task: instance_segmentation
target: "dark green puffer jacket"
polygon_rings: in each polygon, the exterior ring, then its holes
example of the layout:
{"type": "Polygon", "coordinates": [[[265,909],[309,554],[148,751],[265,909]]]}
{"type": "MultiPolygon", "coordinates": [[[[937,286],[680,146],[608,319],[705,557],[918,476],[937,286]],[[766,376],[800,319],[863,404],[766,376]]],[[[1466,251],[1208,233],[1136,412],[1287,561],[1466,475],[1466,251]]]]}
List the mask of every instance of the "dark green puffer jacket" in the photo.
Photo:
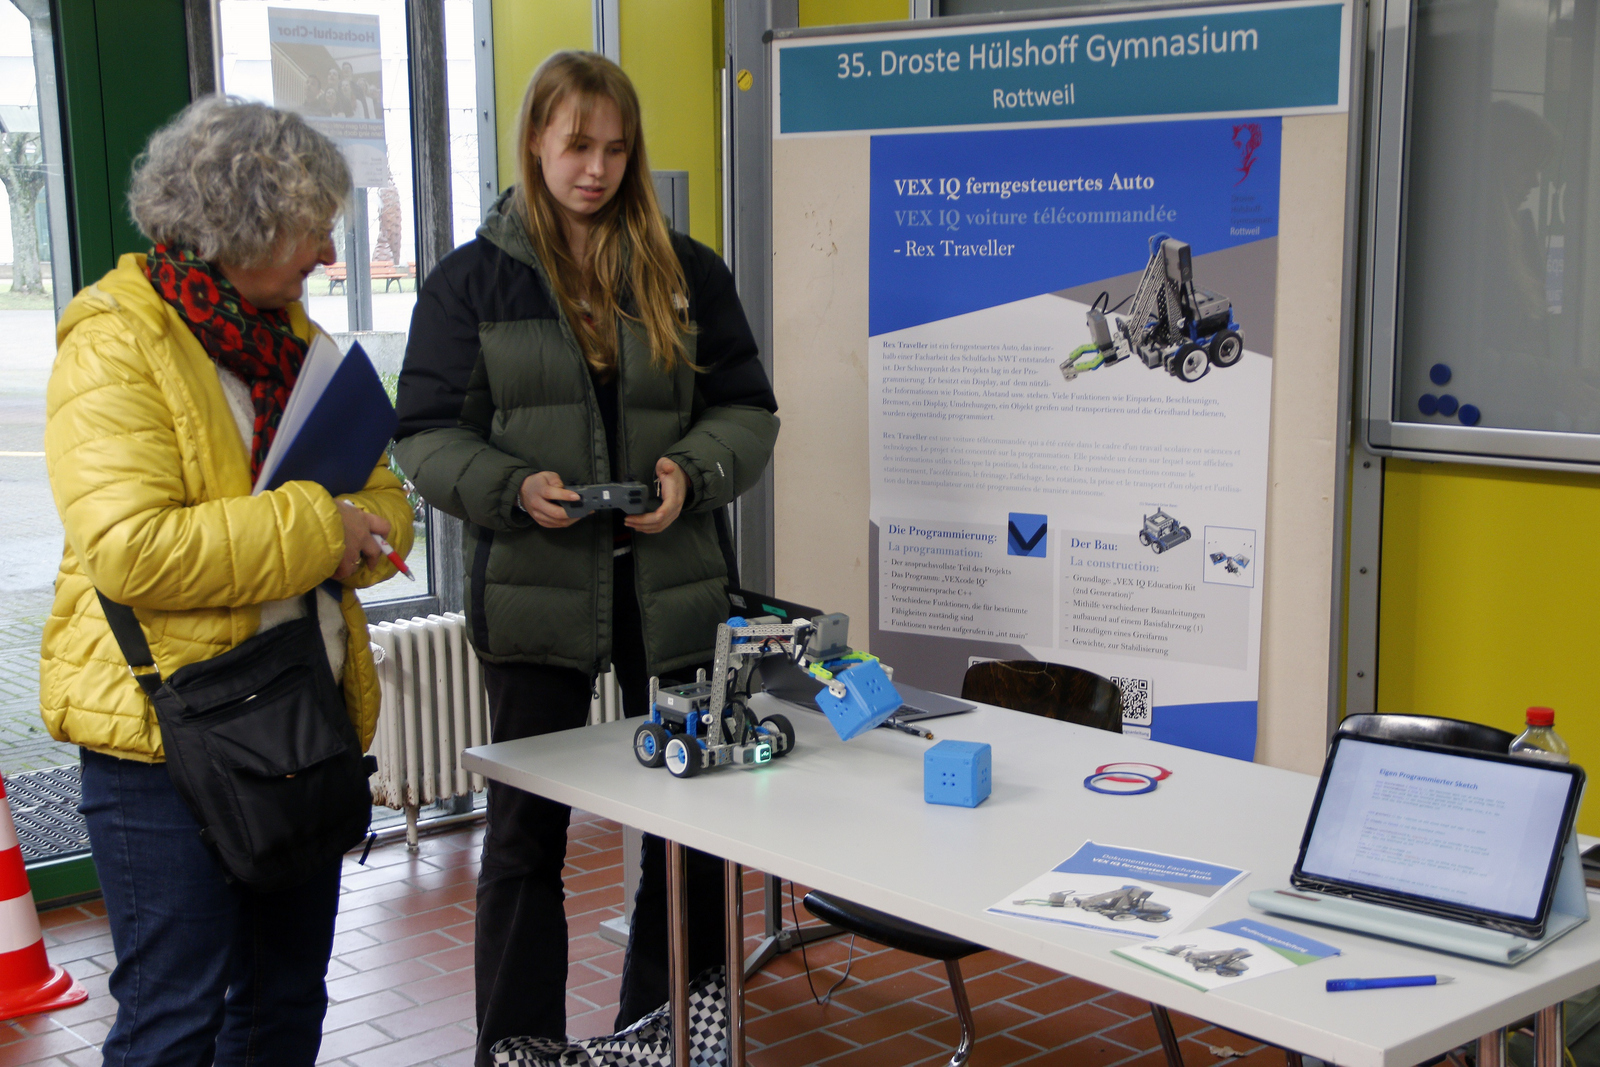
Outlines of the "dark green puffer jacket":
{"type": "MultiPolygon", "coordinates": [[[[531,662],[600,673],[609,665],[612,647],[613,521],[604,511],[559,531],[540,527],[516,505],[521,482],[532,473],[554,470],[567,486],[612,481],[611,451],[591,374],[522,227],[504,197],[473,241],[447,256],[425,281],[418,298],[399,384],[396,458],[428,503],[463,520],[469,639],[486,662],[531,662]]],[[[616,480],[652,482],[657,459],[669,456],[687,474],[691,498],[678,519],[659,535],[634,534],[633,557],[648,669],[653,675],[711,659],[716,625],[729,615],[725,594],[728,571],[715,513],[756,482],[769,460],[778,430],[775,402],[727,268],[710,248],[672,234],[689,286],[689,315],[697,330],[685,338],[687,352],[703,373],[681,366],[669,375],[654,367],[641,329],[623,323],[619,358],[616,480]]]]}

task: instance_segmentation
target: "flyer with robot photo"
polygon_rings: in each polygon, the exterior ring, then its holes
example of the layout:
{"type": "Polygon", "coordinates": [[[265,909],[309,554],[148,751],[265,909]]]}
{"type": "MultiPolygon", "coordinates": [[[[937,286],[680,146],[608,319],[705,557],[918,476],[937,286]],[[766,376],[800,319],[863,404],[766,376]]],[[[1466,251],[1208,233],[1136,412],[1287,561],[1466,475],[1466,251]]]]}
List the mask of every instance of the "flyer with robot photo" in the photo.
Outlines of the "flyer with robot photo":
{"type": "Polygon", "coordinates": [[[1071,857],[987,909],[990,913],[1008,915],[1150,939],[1190,926],[1215,897],[1246,875],[1243,870],[1183,857],[1086,841],[1071,857]]]}
{"type": "Polygon", "coordinates": [[[1249,918],[1197,930],[1167,935],[1149,943],[1112,950],[1116,955],[1203,991],[1217,990],[1242,981],[1284,971],[1339,954],[1340,949],[1297,932],[1249,918]]]}

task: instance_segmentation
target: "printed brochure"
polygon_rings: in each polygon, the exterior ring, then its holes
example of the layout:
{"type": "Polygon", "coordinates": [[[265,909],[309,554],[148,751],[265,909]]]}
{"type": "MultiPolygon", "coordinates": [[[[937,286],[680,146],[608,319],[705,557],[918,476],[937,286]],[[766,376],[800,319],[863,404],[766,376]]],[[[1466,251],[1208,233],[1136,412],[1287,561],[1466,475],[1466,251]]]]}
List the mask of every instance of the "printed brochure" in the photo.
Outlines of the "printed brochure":
{"type": "Polygon", "coordinates": [[[1113,950],[1115,954],[1205,992],[1250,979],[1287,970],[1341,953],[1339,949],[1296,932],[1248,918],[1194,931],[1167,935],[1148,943],[1113,950]]]}
{"type": "Polygon", "coordinates": [[[1243,870],[1183,857],[1086,841],[1071,857],[989,908],[991,912],[1151,939],[1190,925],[1216,896],[1245,875],[1243,870]]]}

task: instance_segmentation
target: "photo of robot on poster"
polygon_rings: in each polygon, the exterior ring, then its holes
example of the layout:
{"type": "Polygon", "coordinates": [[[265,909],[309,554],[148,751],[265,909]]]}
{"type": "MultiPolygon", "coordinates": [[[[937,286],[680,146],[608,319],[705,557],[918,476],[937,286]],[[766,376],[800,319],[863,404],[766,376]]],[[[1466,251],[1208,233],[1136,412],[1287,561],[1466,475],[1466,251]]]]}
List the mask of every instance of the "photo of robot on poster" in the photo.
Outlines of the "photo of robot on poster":
{"type": "Polygon", "coordinates": [[[1251,759],[1255,744],[1276,289],[1281,118],[1247,118],[877,135],[872,137],[868,380],[874,594],[871,648],[915,684],[950,689],[973,658],[1034,658],[1082,667],[1114,679],[1123,693],[1125,730],[1251,759]]]}

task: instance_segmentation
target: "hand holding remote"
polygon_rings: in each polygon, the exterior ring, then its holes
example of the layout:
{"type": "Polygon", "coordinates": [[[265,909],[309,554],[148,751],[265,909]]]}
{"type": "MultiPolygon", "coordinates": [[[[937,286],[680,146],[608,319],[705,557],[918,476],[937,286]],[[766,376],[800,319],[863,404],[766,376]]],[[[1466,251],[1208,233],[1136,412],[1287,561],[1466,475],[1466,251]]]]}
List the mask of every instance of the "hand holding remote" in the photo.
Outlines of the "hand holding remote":
{"type": "Polygon", "coordinates": [[[644,514],[631,515],[624,522],[631,529],[640,534],[657,534],[669,527],[679,515],[687,496],[687,477],[682,470],[674,461],[664,457],[656,461],[655,472],[658,487],[659,507],[644,514]]]}
{"type": "Polygon", "coordinates": [[[550,471],[544,471],[526,477],[519,490],[519,502],[524,510],[541,528],[558,529],[570,526],[581,518],[569,515],[564,505],[579,500],[578,494],[566,488],[559,475],[550,471]]]}

